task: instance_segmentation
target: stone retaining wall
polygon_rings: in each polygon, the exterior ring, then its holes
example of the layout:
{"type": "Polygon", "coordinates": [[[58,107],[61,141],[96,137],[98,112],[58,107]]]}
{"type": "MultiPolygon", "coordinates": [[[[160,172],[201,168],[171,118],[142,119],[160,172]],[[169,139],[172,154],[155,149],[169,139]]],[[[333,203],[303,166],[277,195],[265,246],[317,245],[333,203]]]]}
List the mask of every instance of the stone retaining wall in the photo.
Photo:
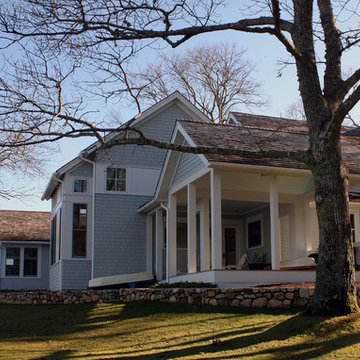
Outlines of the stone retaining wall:
{"type": "MultiPolygon", "coordinates": [[[[0,304],[72,304],[126,302],[133,302],[156,301],[185,304],[219,306],[251,307],[258,308],[281,308],[304,307],[307,305],[314,291],[314,288],[268,287],[260,287],[258,288],[234,289],[204,289],[200,288],[190,289],[176,288],[178,289],[128,289],[106,290],[56,291],[4,292],[0,293],[0,304]]],[[[358,290],[358,300],[360,304],[360,290],[358,290]]]]}

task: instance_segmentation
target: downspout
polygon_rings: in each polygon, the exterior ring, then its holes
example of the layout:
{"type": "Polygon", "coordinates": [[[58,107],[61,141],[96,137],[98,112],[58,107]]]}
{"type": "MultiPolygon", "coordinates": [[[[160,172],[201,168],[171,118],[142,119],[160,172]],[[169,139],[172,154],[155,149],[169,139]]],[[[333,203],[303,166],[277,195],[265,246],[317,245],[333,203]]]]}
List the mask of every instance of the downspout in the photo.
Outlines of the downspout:
{"type": "Polygon", "coordinates": [[[95,278],[94,277],[94,243],[95,237],[94,239],[95,227],[95,192],[96,166],[96,162],[90,160],[84,157],[83,152],[80,152],[78,156],[82,161],[89,163],[93,166],[93,176],[92,203],[92,213],[91,234],[91,263],[92,261],[91,268],[91,279],[95,278]]]}
{"type": "Polygon", "coordinates": [[[167,225],[166,238],[166,282],[169,282],[170,267],[169,260],[169,248],[170,230],[170,222],[169,209],[167,206],[166,207],[162,201],[160,204],[160,207],[166,211],[166,221],[167,225]]]}

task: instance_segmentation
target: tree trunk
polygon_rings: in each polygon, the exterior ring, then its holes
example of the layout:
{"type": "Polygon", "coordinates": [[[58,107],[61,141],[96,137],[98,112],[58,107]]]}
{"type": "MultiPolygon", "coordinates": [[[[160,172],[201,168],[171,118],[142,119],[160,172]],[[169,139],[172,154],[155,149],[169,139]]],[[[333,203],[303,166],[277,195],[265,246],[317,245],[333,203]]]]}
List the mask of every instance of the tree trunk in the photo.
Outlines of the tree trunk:
{"type": "Polygon", "coordinates": [[[359,311],[356,295],[353,242],[349,214],[348,185],[348,174],[341,159],[340,130],[336,130],[337,134],[330,134],[326,138],[312,142],[310,147],[311,167],[315,189],[315,198],[319,228],[319,254],[316,277],[315,292],[310,304],[310,312],[315,313],[334,315],[359,311]]]}

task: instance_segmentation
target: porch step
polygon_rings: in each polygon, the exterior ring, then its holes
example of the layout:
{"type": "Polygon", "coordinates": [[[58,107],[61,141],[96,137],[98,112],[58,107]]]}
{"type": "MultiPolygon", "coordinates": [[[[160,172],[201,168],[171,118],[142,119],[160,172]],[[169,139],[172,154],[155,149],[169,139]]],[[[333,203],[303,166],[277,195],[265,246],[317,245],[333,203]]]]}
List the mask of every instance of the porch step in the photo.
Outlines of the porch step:
{"type": "Polygon", "coordinates": [[[88,286],[90,288],[103,288],[120,287],[126,285],[130,287],[135,287],[137,283],[151,282],[154,281],[154,277],[152,273],[148,272],[141,272],[139,273],[134,273],[117,275],[104,277],[95,278],[90,280],[88,286]]]}

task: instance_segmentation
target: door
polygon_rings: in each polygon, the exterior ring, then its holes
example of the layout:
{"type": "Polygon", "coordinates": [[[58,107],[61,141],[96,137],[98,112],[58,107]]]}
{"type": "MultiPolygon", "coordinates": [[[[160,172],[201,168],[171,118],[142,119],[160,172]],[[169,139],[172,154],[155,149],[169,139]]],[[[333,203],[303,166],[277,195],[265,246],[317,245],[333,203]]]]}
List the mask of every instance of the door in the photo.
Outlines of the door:
{"type": "Polygon", "coordinates": [[[225,266],[232,265],[236,265],[236,260],[237,256],[236,255],[237,233],[237,227],[233,226],[225,226],[224,229],[224,264],[225,266]]]}

